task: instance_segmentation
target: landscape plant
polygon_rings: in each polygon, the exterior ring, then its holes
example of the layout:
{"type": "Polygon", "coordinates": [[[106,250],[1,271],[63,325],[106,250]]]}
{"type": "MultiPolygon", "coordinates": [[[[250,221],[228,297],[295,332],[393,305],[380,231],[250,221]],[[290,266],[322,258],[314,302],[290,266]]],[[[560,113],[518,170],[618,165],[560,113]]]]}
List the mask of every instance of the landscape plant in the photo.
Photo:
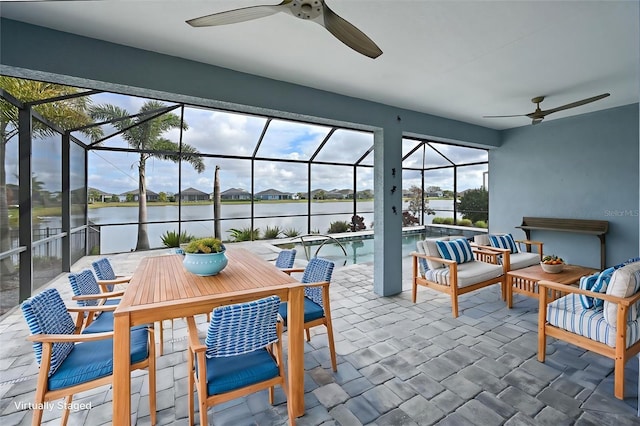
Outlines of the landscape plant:
{"type": "Polygon", "coordinates": [[[342,233],[347,232],[349,231],[351,227],[348,221],[336,221],[335,222],[331,222],[328,231],[329,234],[336,233],[342,233]]]}
{"type": "Polygon", "coordinates": [[[172,248],[179,247],[180,244],[187,243],[195,238],[191,235],[190,235],[185,231],[179,234],[175,231],[167,231],[161,236],[161,240],[164,246],[172,248]]]}
{"type": "Polygon", "coordinates": [[[253,229],[250,227],[244,227],[246,228],[239,229],[233,228],[228,231],[230,234],[232,241],[237,242],[258,240],[260,237],[260,230],[257,228],[253,229]]]}
{"type": "Polygon", "coordinates": [[[463,226],[469,226],[469,227],[473,225],[472,221],[469,219],[459,219],[456,221],[456,225],[463,226]]]}
{"type": "Polygon", "coordinates": [[[273,226],[274,227],[267,226],[264,232],[264,239],[274,239],[278,238],[282,231],[277,225],[273,226]]]}
{"type": "Polygon", "coordinates": [[[165,133],[175,129],[187,130],[188,126],[178,115],[167,111],[167,106],[159,101],[151,100],[144,103],[138,113],[134,115],[119,106],[108,104],[99,105],[90,108],[90,116],[96,120],[111,121],[111,125],[119,131],[122,138],[133,148],[139,150],[139,158],[137,162],[138,174],[138,236],[135,250],[146,250],[150,248],[149,243],[147,221],[147,200],[146,161],[151,158],[171,161],[175,163],[186,161],[200,174],[205,170],[205,165],[198,151],[193,147],[187,144],[174,142],[164,137],[165,133]]]}
{"type": "Polygon", "coordinates": [[[292,238],[297,236],[301,234],[300,233],[297,229],[293,228],[287,228],[282,231],[282,234],[289,238],[292,238]]]}
{"type": "Polygon", "coordinates": [[[487,228],[487,223],[484,221],[476,221],[474,224],[475,227],[480,228],[487,228]]]}
{"type": "MultiPolygon", "coordinates": [[[[418,219],[415,215],[408,211],[403,211],[402,221],[403,223],[403,227],[416,225],[420,224],[418,219]]],[[[436,219],[435,217],[434,220],[436,219]]]]}
{"type": "Polygon", "coordinates": [[[463,219],[469,219],[472,223],[478,221],[488,221],[488,192],[483,188],[467,190],[460,198],[460,201],[458,205],[458,211],[462,213],[463,219]]]}
{"type": "Polygon", "coordinates": [[[225,250],[225,248],[220,239],[212,237],[206,237],[193,240],[187,244],[184,249],[185,253],[198,254],[202,254],[219,253],[225,250]]]}

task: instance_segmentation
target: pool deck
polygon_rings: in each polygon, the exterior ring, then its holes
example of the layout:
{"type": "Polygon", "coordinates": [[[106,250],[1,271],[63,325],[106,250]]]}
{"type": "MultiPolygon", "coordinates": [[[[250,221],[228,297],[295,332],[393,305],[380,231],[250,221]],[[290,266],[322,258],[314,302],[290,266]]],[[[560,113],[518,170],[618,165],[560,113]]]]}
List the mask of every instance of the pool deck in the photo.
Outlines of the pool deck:
{"type": "MultiPolygon", "coordinates": [[[[613,397],[613,361],[606,358],[550,338],[545,364],[537,362],[537,301],[516,295],[511,311],[500,298],[499,287],[493,286],[460,297],[460,317],[452,318],[449,298],[428,289],[419,289],[417,304],[411,302],[409,261],[404,268],[402,293],[392,297],[382,297],[373,293],[373,267],[369,263],[336,268],[331,285],[331,302],[339,372],[331,372],[325,329],[321,327],[312,329],[312,340],[305,344],[305,415],[297,419],[297,425],[479,425],[483,426],[502,425],[637,425],[638,361],[634,358],[626,364],[625,401],[613,397]]],[[[0,320],[0,425],[30,425],[31,413],[25,406],[34,401],[37,368],[31,345],[25,338],[29,333],[20,310],[16,308],[0,320]]],[[[157,362],[157,412],[159,425],[187,425],[186,325],[182,319],[165,323],[165,353],[157,362]]],[[[287,425],[287,414],[282,391],[277,389],[275,406],[269,406],[266,390],[209,409],[209,421],[216,425],[287,425]]],[[[92,408],[71,412],[69,425],[111,425],[112,390],[108,385],[75,395],[74,400],[92,408]]],[[[134,424],[149,425],[147,373],[135,371],[132,375],[132,418],[134,424]]],[[[132,273],[143,256],[166,254],[168,249],[149,252],[109,255],[116,271],[123,274],[132,273]]],[[[245,243],[245,247],[271,261],[277,254],[271,246],[261,243],[245,243]]],[[[67,301],[72,293],[66,275],[62,274],[48,286],[58,289],[67,301]]],[[[43,425],[58,425],[60,409],[45,410],[43,425]]],[[[84,257],[72,267],[74,271],[85,270],[96,257],[84,257]]],[[[199,329],[205,331],[204,316],[199,317],[199,329]]]]}

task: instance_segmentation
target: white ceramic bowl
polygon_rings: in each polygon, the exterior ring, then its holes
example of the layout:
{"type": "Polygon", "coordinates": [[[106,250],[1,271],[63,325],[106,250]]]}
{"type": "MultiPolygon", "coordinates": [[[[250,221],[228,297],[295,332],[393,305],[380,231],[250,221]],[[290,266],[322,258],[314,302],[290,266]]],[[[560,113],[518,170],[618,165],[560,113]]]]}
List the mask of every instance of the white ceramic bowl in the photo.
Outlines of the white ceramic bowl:
{"type": "Polygon", "coordinates": [[[542,262],[540,262],[540,264],[543,270],[548,273],[559,273],[563,270],[565,265],[564,263],[560,264],[546,264],[542,262]]]}

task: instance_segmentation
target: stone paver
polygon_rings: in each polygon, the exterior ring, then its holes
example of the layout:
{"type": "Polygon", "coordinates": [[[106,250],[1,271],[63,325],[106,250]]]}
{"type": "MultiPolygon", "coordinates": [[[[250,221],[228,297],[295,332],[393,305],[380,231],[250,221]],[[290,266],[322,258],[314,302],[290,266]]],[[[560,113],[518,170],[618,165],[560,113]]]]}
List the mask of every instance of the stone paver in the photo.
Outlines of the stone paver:
{"type": "MultiPolygon", "coordinates": [[[[335,268],[331,287],[332,306],[339,372],[331,371],[325,330],[321,327],[311,330],[312,340],[305,344],[305,415],[296,420],[298,425],[421,425],[638,425],[637,396],[638,362],[634,358],[626,365],[626,397],[623,402],[613,397],[613,361],[550,338],[545,364],[537,362],[537,301],[517,296],[513,310],[508,310],[500,299],[498,287],[483,289],[460,298],[460,316],[452,319],[449,299],[428,289],[419,288],[418,303],[411,303],[410,283],[405,272],[402,293],[391,297],[381,297],[373,293],[373,265],[365,264],[335,268]]],[[[0,425],[28,425],[32,419],[28,404],[33,402],[37,369],[31,345],[25,338],[29,332],[18,308],[0,318],[0,425]]],[[[165,321],[165,354],[157,360],[158,425],[187,425],[186,327],[183,320],[165,321]]],[[[208,412],[209,421],[216,425],[287,425],[285,394],[278,388],[275,395],[275,406],[270,406],[266,390],[217,406],[208,412]]],[[[109,385],[76,395],[73,400],[91,405],[91,409],[72,412],[69,425],[110,425],[113,394],[109,385]]],[[[150,425],[148,401],[148,376],[145,371],[132,374],[132,416],[137,425],[150,425]]],[[[166,254],[161,250],[144,253],[129,253],[109,256],[118,273],[131,274],[142,256],[166,254]]],[[[276,252],[267,243],[243,245],[268,260],[275,260],[276,252]]],[[[62,274],[48,286],[59,289],[64,299],[69,300],[71,293],[66,275],[62,274]]],[[[59,423],[60,409],[44,412],[45,425],[59,423]]],[[[85,257],[73,266],[74,272],[86,268],[96,257],[85,257]]],[[[206,330],[205,316],[196,318],[201,331],[206,330]]],[[[296,266],[304,266],[304,260],[297,259],[296,266]]]]}

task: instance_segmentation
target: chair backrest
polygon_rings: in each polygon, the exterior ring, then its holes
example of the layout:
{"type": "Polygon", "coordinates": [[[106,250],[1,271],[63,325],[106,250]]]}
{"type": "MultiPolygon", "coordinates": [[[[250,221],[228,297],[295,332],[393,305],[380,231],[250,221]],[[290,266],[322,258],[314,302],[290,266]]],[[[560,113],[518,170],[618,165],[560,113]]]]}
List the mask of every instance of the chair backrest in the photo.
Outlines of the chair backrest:
{"type": "MultiPolygon", "coordinates": [[[[310,260],[306,267],[301,280],[302,283],[327,282],[331,281],[332,274],[334,267],[334,263],[325,259],[315,257],[310,260]]],[[[322,291],[321,287],[305,287],[305,296],[309,298],[321,306],[324,306],[323,302],[322,291]]]]}
{"type": "Polygon", "coordinates": [[[278,340],[277,329],[278,311],[281,299],[277,296],[270,296],[265,298],[248,302],[224,306],[216,308],[212,311],[211,320],[205,341],[207,347],[206,354],[207,358],[233,356],[251,352],[265,347],[278,340]]]}
{"type": "MultiPolygon", "coordinates": [[[[92,270],[86,269],[78,273],[70,273],[68,276],[73,292],[75,296],[82,296],[99,294],[101,291],[92,270]]],[[[79,306],[98,306],[98,300],[86,300],[88,301],[79,300],[77,302],[79,306]]]]}
{"type": "MultiPolygon", "coordinates": [[[[26,300],[20,305],[25,319],[32,335],[43,334],[73,334],[75,331],[75,324],[57,290],[53,289],[48,289],[26,300]]],[[[74,347],[73,341],[66,343],[53,343],[51,362],[48,375],[51,376],[63,362],[74,347]]],[[[40,364],[42,356],[42,343],[34,342],[33,346],[37,362],[40,364]]]]}
{"type": "Polygon", "coordinates": [[[296,252],[295,248],[290,250],[284,250],[280,251],[277,258],[275,262],[275,267],[283,269],[292,268],[295,260],[296,252]]]}
{"type": "MultiPolygon", "coordinates": [[[[111,280],[116,279],[116,275],[111,265],[109,260],[106,258],[102,258],[92,262],[92,266],[99,281],[100,280],[111,280]]],[[[107,286],[108,291],[113,291],[114,285],[107,286]]]]}

